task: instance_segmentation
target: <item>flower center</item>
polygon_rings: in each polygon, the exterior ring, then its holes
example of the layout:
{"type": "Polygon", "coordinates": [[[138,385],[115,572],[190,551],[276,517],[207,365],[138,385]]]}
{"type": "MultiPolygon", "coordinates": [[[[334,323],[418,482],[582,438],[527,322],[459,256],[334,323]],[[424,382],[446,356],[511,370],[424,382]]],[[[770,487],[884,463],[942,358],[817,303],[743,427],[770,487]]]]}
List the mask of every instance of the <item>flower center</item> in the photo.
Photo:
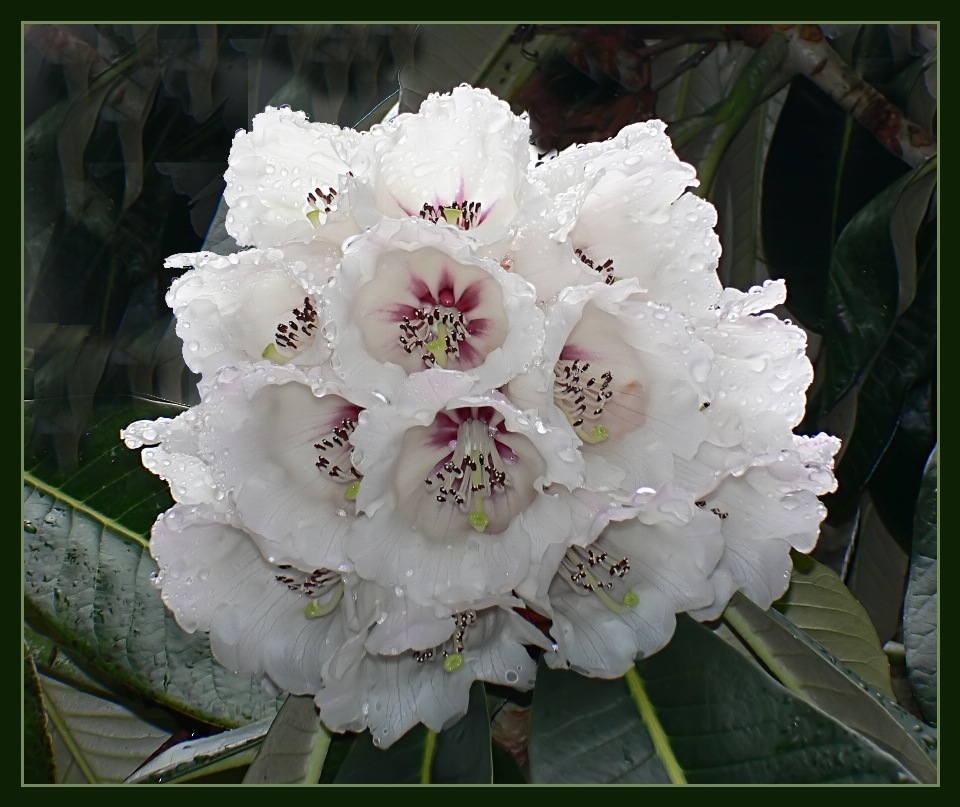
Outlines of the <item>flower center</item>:
{"type": "Polygon", "coordinates": [[[350,441],[350,436],[358,424],[350,417],[345,417],[337,427],[320,437],[314,447],[320,451],[316,467],[333,481],[347,485],[344,495],[347,500],[354,500],[358,493],[362,476],[354,467],[350,455],[353,447],[350,441]]]}
{"type": "Polygon", "coordinates": [[[276,575],[276,580],[292,591],[305,595],[308,599],[305,609],[305,614],[309,619],[324,616],[333,611],[339,603],[343,592],[343,581],[339,574],[327,569],[318,569],[309,574],[295,569],[288,565],[277,566],[283,573],[276,575]]]}
{"type": "Polygon", "coordinates": [[[441,220],[454,225],[465,231],[480,224],[485,216],[481,215],[481,202],[465,202],[460,203],[455,201],[451,204],[446,206],[435,206],[425,203],[419,213],[420,218],[436,223],[441,220]]]}
{"type": "Polygon", "coordinates": [[[441,503],[451,502],[467,515],[468,521],[475,530],[483,533],[490,521],[484,509],[484,501],[504,491],[510,482],[505,469],[500,446],[495,437],[498,431],[484,420],[469,419],[459,424],[455,449],[445,462],[438,466],[433,478],[428,477],[424,480],[426,485],[437,490],[436,500],[441,503]]]}
{"type": "Polygon", "coordinates": [[[625,613],[638,603],[639,599],[633,591],[627,591],[618,603],[608,592],[630,571],[629,559],[625,557],[615,562],[602,550],[589,547],[572,546],[566,552],[561,564],[565,578],[575,591],[582,594],[591,593],[595,595],[609,608],[617,613],[625,613]]]}
{"type": "Polygon", "coordinates": [[[453,306],[454,302],[452,291],[445,289],[439,295],[441,305],[428,310],[423,308],[415,310],[412,315],[403,317],[399,325],[400,332],[399,341],[404,351],[410,355],[415,351],[423,351],[421,357],[427,367],[438,366],[445,369],[450,359],[460,359],[460,342],[466,342],[468,335],[467,324],[462,312],[453,306]]]}
{"type": "Polygon", "coordinates": [[[313,343],[316,337],[318,317],[316,308],[309,296],[304,298],[303,309],[293,308],[291,312],[291,318],[286,322],[281,322],[277,325],[273,344],[269,344],[263,352],[263,357],[274,361],[280,364],[284,364],[295,358],[299,352],[313,343]]]}
{"type": "Polygon", "coordinates": [[[620,279],[614,275],[614,269],[613,260],[609,259],[605,262],[601,264],[596,263],[585,254],[581,248],[576,248],[575,253],[583,263],[600,274],[602,279],[605,284],[610,285],[620,279]]]}
{"type": "Polygon", "coordinates": [[[464,640],[468,629],[477,625],[477,615],[475,611],[469,610],[452,614],[457,626],[452,637],[444,644],[431,649],[413,651],[413,655],[419,664],[443,658],[443,667],[446,672],[451,673],[460,668],[464,662],[464,640]]]}
{"type": "Polygon", "coordinates": [[[613,374],[608,371],[598,376],[589,375],[590,363],[579,359],[573,360],[561,360],[554,366],[554,400],[565,414],[579,437],[588,443],[598,443],[609,438],[609,429],[598,423],[588,423],[588,421],[598,421],[603,415],[607,403],[613,396],[613,390],[609,389],[613,382],[613,374]]]}

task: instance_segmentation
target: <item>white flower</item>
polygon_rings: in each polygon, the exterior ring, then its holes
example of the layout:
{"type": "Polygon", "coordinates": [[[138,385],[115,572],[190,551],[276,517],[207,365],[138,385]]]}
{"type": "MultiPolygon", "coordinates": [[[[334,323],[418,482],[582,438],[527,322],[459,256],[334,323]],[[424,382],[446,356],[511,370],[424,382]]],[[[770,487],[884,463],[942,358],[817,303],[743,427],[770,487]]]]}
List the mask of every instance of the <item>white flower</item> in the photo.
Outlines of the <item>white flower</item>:
{"type": "Polygon", "coordinates": [[[225,257],[211,253],[179,254],[166,259],[166,267],[196,267],[175,279],[165,299],[177,318],[176,331],[183,341],[184,360],[190,369],[208,378],[224,365],[264,358],[276,363],[306,366],[321,365],[329,356],[326,343],[319,335],[319,314],[317,299],[302,287],[287,268],[296,252],[292,247],[288,260],[279,250],[252,250],[225,257]]]}
{"type": "Polygon", "coordinates": [[[474,679],[529,688],[536,666],[526,647],[544,648],[549,665],[614,678],[670,641],[678,612],[713,620],[738,590],[765,609],[789,584],[790,550],[811,551],[825,511],[816,497],[834,489],[835,437],[795,437],[812,377],[803,331],[768,312],[786,299],[782,280],[742,293],[719,285],[715,210],[687,190],[697,184],[693,169],[678,160],[659,121],[631,125],[604,143],[571,148],[544,162],[529,161],[527,122],[486,91],[462,86],[363,134],[307,122],[303,113],[269,109],[235,140],[227,176],[228,231],[252,250],[222,259],[205,253],[172,257],[168,266],[193,266],[168,293],[189,367],[203,374],[200,405],[172,420],[133,423],[122,434],[150,470],[169,480],[177,505],[155,524],[150,547],[161,566],[164,601],[187,630],[209,630],[214,653],[227,667],[269,676],[287,691],[313,694],[327,726],[337,731],[367,729],[386,747],[419,721],[438,731],[463,715],[474,679]]]}

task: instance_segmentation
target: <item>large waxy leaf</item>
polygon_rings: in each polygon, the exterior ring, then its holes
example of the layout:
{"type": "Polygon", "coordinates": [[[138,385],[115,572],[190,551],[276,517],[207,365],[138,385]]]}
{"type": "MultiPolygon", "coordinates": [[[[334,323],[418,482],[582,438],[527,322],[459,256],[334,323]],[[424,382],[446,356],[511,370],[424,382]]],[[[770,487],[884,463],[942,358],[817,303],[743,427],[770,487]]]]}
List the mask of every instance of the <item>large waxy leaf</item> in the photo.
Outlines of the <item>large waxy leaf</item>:
{"type": "MultiPolygon", "coordinates": [[[[894,436],[907,393],[913,386],[932,375],[936,359],[936,330],[930,326],[936,319],[937,296],[936,257],[935,252],[928,257],[921,275],[914,301],[897,321],[864,380],[858,393],[856,424],[837,467],[838,491],[825,499],[832,512],[842,513],[857,497],[874,472],[894,436]]],[[[828,368],[836,354],[831,352],[828,356],[828,368]]]]}
{"type": "Polygon", "coordinates": [[[57,761],[58,783],[95,783],[122,782],[170,737],[170,733],[147,722],[121,705],[76,689],[46,676],[40,676],[53,729],[52,733],[54,753],[57,761]]]}
{"type": "MultiPolygon", "coordinates": [[[[828,321],[827,290],[836,239],[854,214],[907,171],[907,166],[884,149],[860,124],[851,121],[845,112],[803,75],[793,80],[770,145],[763,178],[762,217],[764,251],[772,277],[787,279],[789,309],[805,327],[820,333],[828,321]]],[[[872,268],[870,296],[859,302],[855,312],[876,315],[868,303],[881,304],[892,295],[892,314],[896,313],[897,268],[888,262],[872,268]]],[[[848,257],[844,268],[856,272],[848,257]]]]}
{"type": "Polygon", "coordinates": [[[490,728],[483,683],[475,682],[471,688],[468,712],[456,724],[438,734],[419,724],[409,731],[385,751],[375,746],[369,732],[360,735],[336,776],[335,783],[452,784],[491,783],[493,775],[490,728]]]}
{"type": "Polygon", "coordinates": [[[24,730],[23,761],[23,781],[27,784],[51,784],[56,782],[56,774],[49,722],[44,704],[40,682],[34,662],[24,645],[23,726],[24,730]]]}
{"type": "Polygon", "coordinates": [[[741,595],[736,595],[724,613],[725,620],[789,690],[845,725],[858,731],[896,759],[922,782],[936,782],[937,771],[925,748],[918,744],[915,728],[919,727],[915,718],[877,690],[867,690],[867,686],[859,677],[855,677],[813,643],[775,611],[765,613],[741,595]]]}
{"type": "Polygon", "coordinates": [[[793,553],[793,569],[790,586],[785,595],[773,605],[784,616],[835,656],[867,683],[886,695],[889,699],[894,699],[888,659],[882,648],[876,631],[866,611],[833,571],[801,553],[793,553]]]}
{"type": "Polygon", "coordinates": [[[215,725],[234,726],[272,715],[279,704],[256,680],[226,670],[213,660],[206,635],[185,633],[162,603],[159,591],[151,584],[158,567],[147,551],[146,534],[156,515],[171,503],[165,484],[141,467],[138,453],[126,449],[119,440],[119,429],[140,418],[175,415],[180,408],[139,400],[101,412],[101,420],[80,442],[78,470],[61,472],[51,451],[45,451],[43,442],[26,447],[24,487],[24,526],[25,612],[32,626],[74,651],[88,666],[156,702],[215,725]]]}
{"type": "Polygon", "coordinates": [[[712,632],[685,616],[679,616],[675,636],[665,650],[640,661],[624,681],[599,681],[540,666],[534,700],[530,747],[532,781],[625,781],[630,777],[656,779],[702,783],[745,783],[884,782],[915,781],[895,760],[867,740],[796,697],[712,632]]]}
{"type": "Polygon", "coordinates": [[[299,696],[289,695],[274,720],[254,760],[243,779],[244,783],[316,784],[319,780],[324,761],[330,745],[330,735],[322,724],[312,696],[299,696]]]}
{"type": "MultiPolygon", "coordinates": [[[[891,229],[891,221],[902,194],[912,183],[923,181],[936,167],[936,160],[932,159],[897,181],[875,197],[854,216],[840,234],[831,260],[825,314],[825,334],[827,342],[827,362],[822,390],[820,412],[827,412],[850,389],[883,343],[892,326],[897,313],[900,291],[900,276],[891,229]]],[[[922,292],[919,288],[913,309],[919,301],[922,292]]]]}
{"type": "Polygon", "coordinates": [[[908,586],[904,606],[904,640],[907,668],[915,698],[925,718],[933,724],[937,723],[937,469],[937,448],[931,454],[924,474],[917,508],[916,525],[908,586]]]}

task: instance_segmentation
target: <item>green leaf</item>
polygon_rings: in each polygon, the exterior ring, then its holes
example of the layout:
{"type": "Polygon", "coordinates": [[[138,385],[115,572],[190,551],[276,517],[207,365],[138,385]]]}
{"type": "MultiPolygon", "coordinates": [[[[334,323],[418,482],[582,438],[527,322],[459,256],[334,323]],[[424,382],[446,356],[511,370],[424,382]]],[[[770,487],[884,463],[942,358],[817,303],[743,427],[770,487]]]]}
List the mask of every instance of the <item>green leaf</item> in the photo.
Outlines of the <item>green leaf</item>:
{"type": "MultiPolygon", "coordinates": [[[[830,410],[858,379],[886,338],[897,314],[900,289],[900,276],[891,229],[891,219],[904,190],[937,169],[935,157],[893,183],[858,212],[840,234],[831,260],[827,294],[825,326],[827,361],[821,397],[820,411],[824,413],[830,410]]],[[[930,320],[924,320],[928,332],[930,320]]],[[[910,309],[917,308],[918,299],[910,309]]]]}
{"type": "Polygon", "coordinates": [[[929,458],[924,474],[917,507],[915,532],[910,572],[904,607],[904,640],[907,668],[914,695],[924,717],[936,726],[937,720],[937,502],[937,451],[936,446],[929,458]]]}
{"type": "Polygon", "coordinates": [[[361,734],[337,774],[335,783],[394,784],[454,784],[491,783],[493,774],[491,751],[490,725],[483,685],[476,681],[471,688],[468,711],[455,725],[437,734],[420,723],[384,751],[374,744],[369,732],[361,734]]]}
{"type": "Polygon", "coordinates": [[[889,664],[874,627],[867,612],[833,571],[806,555],[792,552],[793,568],[790,585],[784,596],[773,605],[783,615],[841,661],[867,683],[886,695],[889,699],[894,699],[889,664]]]}
{"type": "Polygon", "coordinates": [[[54,763],[54,755],[47,714],[44,705],[41,687],[34,660],[24,644],[23,733],[23,781],[27,784],[52,784],[56,782],[56,771],[54,763]]]}
{"type": "Polygon", "coordinates": [[[835,658],[820,652],[813,642],[805,642],[801,633],[775,611],[765,613],[739,593],[730,601],[723,618],[750,647],[787,689],[840,722],[864,735],[878,747],[892,756],[922,782],[936,782],[937,776],[936,767],[915,737],[916,719],[877,690],[868,690],[866,684],[836,663],[835,658]]]}
{"type": "Polygon", "coordinates": [[[497,741],[493,741],[491,746],[492,754],[492,775],[494,784],[526,784],[527,780],[513,755],[507,748],[497,741]]]}
{"type": "Polygon", "coordinates": [[[170,737],[170,733],[147,722],[119,704],[81,691],[46,676],[40,678],[53,728],[52,735],[59,783],[97,783],[122,782],[170,737]]]}
{"type": "Polygon", "coordinates": [[[192,781],[249,766],[255,758],[272,722],[272,717],[211,736],[188,740],[167,748],[128,777],[125,783],[175,783],[192,781]]]}
{"type": "Polygon", "coordinates": [[[892,758],[864,738],[802,701],[713,633],[684,615],[679,615],[674,637],[666,649],[639,661],[628,680],[606,681],[583,678],[571,672],[550,670],[541,664],[534,698],[530,745],[532,781],[626,781],[632,777],[666,781],[665,773],[673,768],[672,756],[684,780],[694,783],[796,783],[916,781],[892,758]]]}
{"type": "Polygon", "coordinates": [[[936,357],[936,329],[930,326],[936,319],[937,295],[936,287],[935,254],[926,261],[926,268],[921,276],[915,300],[897,321],[889,338],[877,356],[859,391],[855,427],[837,467],[838,491],[824,499],[832,512],[842,512],[854,501],[871,478],[893,438],[900,420],[908,390],[934,372],[936,357]]]}
{"type": "MultiPolygon", "coordinates": [[[[871,133],[850,119],[843,110],[803,75],[793,79],[770,145],[763,176],[762,221],[764,251],[771,276],[787,280],[789,310],[806,328],[821,333],[828,319],[827,290],[836,238],[855,214],[909,169],[877,142],[871,133]]],[[[895,266],[887,287],[867,290],[875,295],[897,289],[895,266]]],[[[882,265],[874,270],[882,277],[882,265]]],[[[893,313],[897,310],[894,296],[893,313]]]]}
{"type": "Polygon", "coordinates": [[[319,780],[324,761],[330,745],[330,735],[322,725],[313,697],[289,695],[273,721],[255,759],[243,779],[244,783],[303,784],[316,784],[319,780]]]}

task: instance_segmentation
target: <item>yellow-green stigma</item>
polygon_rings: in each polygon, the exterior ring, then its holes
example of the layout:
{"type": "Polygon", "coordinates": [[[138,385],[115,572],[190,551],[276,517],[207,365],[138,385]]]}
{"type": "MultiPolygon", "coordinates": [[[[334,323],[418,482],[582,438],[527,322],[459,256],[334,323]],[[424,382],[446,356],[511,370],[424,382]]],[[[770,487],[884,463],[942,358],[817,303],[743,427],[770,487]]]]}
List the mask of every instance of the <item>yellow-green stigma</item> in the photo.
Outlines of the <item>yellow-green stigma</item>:
{"type": "Polygon", "coordinates": [[[433,356],[437,365],[445,369],[447,365],[447,325],[441,322],[437,324],[437,338],[430,341],[425,345],[433,356]]]}
{"type": "Polygon", "coordinates": [[[321,214],[319,210],[311,210],[306,214],[308,219],[316,229],[321,225],[320,218],[321,214]]]}
{"type": "Polygon", "coordinates": [[[352,501],[356,499],[360,488],[360,480],[355,480],[348,485],[344,493],[345,499],[352,501]]]}
{"type": "Polygon", "coordinates": [[[626,607],[631,608],[635,606],[639,603],[639,598],[637,594],[629,590],[624,596],[622,602],[626,607]]]}
{"type": "Polygon", "coordinates": [[[281,354],[274,343],[270,343],[264,350],[262,354],[263,358],[270,360],[282,365],[287,363],[292,360],[293,357],[286,357],[281,354]]]}
{"type": "Polygon", "coordinates": [[[451,673],[463,666],[465,660],[462,654],[458,653],[454,653],[446,656],[444,660],[443,667],[445,672],[451,673]]]}
{"type": "Polygon", "coordinates": [[[311,619],[321,617],[330,614],[338,605],[343,593],[343,584],[342,580],[337,586],[335,591],[331,598],[325,604],[317,600],[310,600],[305,607],[305,616],[311,619]]]}
{"type": "Polygon", "coordinates": [[[490,519],[486,514],[481,511],[473,511],[468,516],[468,520],[471,526],[478,532],[483,532],[489,523],[490,519]]]}
{"type": "Polygon", "coordinates": [[[447,223],[456,225],[459,221],[461,216],[461,212],[459,208],[453,207],[443,207],[442,211],[447,223]]]}

